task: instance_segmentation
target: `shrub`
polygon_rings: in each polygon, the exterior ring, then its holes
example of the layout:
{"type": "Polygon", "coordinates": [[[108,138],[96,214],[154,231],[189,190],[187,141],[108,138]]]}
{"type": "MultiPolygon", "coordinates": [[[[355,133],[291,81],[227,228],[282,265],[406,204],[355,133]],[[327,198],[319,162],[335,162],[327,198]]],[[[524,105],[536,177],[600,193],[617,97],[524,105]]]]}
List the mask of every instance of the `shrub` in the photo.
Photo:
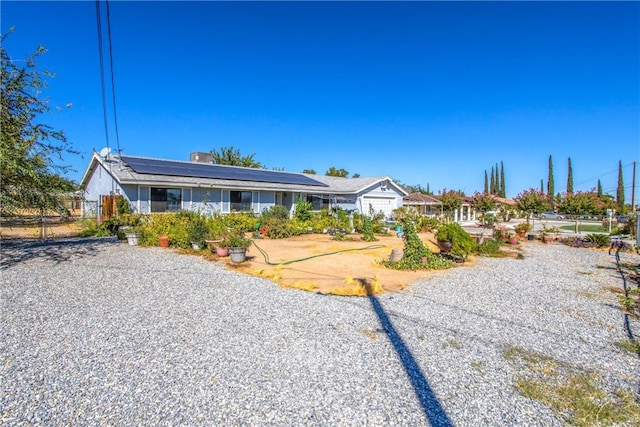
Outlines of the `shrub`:
{"type": "Polygon", "coordinates": [[[279,205],[275,205],[263,211],[260,218],[263,223],[268,221],[274,218],[276,219],[287,220],[289,219],[289,212],[285,206],[279,205]]]}
{"type": "Polygon", "coordinates": [[[271,217],[262,223],[262,227],[266,229],[268,238],[277,239],[290,237],[293,233],[292,234],[290,223],[288,219],[279,218],[277,217],[271,217]]]}
{"type": "Polygon", "coordinates": [[[452,262],[440,256],[433,254],[423,243],[418,236],[414,224],[410,222],[404,225],[404,253],[402,258],[399,262],[381,261],[381,264],[387,267],[395,269],[404,270],[435,269],[444,269],[453,267],[452,262]]]}
{"type": "Polygon", "coordinates": [[[300,220],[304,221],[309,220],[313,218],[312,206],[311,202],[307,201],[308,200],[302,198],[298,198],[295,203],[296,208],[295,209],[294,217],[300,220]]]}
{"type": "Polygon", "coordinates": [[[585,236],[585,240],[592,243],[597,247],[604,247],[609,245],[610,243],[610,239],[608,235],[602,234],[592,233],[594,234],[589,234],[585,236]]]}
{"type": "Polygon", "coordinates": [[[451,223],[439,226],[437,229],[436,236],[437,240],[448,241],[452,243],[451,253],[452,255],[464,258],[476,250],[477,244],[475,240],[457,223],[451,223]]]}
{"type": "Polygon", "coordinates": [[[500,256],[504,254],[500,247],[501,243],[495,239],[485,239],[482,244],[478,245],[477,252],[482,255],[487,256],[500,256]]]}
{"type": "Polygon", "coordinates": [[[369,242],[376,241],[378,241],[377,240],[374,235],[374,231],[373,227],[372,220],[367,217],[363,217],[363,229],[362,234],[363,232],[362,240],[369,242]]]}
{"type": "Polygon", "coordinates": [[[253,232],[256,226],[259,222],[255,215],[250,212],[240,212],[236,213],[233,213],[222,215],[222,219],[225,226],[229,229],[242,232],[253,232]]]}

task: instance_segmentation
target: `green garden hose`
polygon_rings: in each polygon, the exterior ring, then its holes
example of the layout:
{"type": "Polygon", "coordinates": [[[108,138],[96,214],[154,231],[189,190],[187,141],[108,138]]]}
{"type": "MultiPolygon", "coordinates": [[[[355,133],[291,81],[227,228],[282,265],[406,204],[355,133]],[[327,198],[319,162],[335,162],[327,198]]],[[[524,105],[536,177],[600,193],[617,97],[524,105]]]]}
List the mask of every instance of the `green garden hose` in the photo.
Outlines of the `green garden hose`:
{"type": "Polygon", "coordinates": [[[285,262],[273,263],[269,261],[269,257],[267,253],[257,245],[254,240],[253,244],[263,256],[266,264],[274,266],[281,265],[285,265],[303,261],[319,257],[337,254],[340,253],[352,251],[366,250],[384,248],[386,245],[371,245],[361,248],[354,248],[341,250],[328,253],[320,254],[307,257],[299,259],[287,261],[285,262]]]}

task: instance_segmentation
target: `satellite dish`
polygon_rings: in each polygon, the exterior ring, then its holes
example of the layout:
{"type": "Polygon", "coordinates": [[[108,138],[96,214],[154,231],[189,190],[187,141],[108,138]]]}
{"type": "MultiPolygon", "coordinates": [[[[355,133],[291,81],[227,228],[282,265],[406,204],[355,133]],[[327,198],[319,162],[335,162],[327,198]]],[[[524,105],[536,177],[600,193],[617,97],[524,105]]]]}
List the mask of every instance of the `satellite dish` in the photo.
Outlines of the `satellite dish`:
{"type": "Polygon", "coordinates": [[[101,149],[99,153],[101,157],[105,158],[107,156],[110,154],[111,150],[109,147],[104,147],[106,148],[101,149]]]}

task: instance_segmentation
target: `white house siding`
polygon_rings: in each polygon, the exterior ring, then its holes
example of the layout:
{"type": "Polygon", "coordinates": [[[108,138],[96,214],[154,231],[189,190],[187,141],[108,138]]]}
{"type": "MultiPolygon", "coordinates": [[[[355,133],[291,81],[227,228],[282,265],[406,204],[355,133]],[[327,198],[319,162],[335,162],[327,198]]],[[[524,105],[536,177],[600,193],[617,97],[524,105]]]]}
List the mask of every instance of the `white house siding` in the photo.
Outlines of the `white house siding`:
{"type": "Polygon", "coordinates": [[[110,195],[122,190],[117,182],[102,165],[98,164],[91,174],[91,176],[84,190],[83,216],[97,216],[100,211],[101,197],[104,195],[110,195]]]}
{"type": "Polygon", "coordinates": [[[222,208],[221,190],[213,188],[194,188],[192,191],[192,198],[193,196],[192,204],[190,209],[202,212],[203,214],[210,215],[216,212],[220,212],[222,208]]]}

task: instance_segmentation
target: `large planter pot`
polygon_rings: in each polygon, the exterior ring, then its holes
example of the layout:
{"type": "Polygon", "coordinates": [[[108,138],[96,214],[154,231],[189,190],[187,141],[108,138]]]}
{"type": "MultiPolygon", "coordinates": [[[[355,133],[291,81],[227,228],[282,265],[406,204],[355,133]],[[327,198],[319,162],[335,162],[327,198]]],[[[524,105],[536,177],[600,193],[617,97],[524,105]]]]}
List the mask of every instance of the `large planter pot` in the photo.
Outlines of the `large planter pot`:
{"type": "Polygon", "coordinates": [[[169,240],[168,236],[160,236],[159,239],[159,243],[160,247],[167,248],[169,247],[169,240]]]}
{"type": "Polygon", "coordinates": [[[549,244],[553,241],[553,237],[550,235],[543,235],[543,237],[542,239],[545,244],[549,244]]]}
{"type": "Polygon", "coordinates": [[[216,254],[220,257],[225,257],[229,256],[229,248],[225,247],[216,246],[215,249],[216,254]]]}
{"type": "Polygon", "coordinates": [[[246,257],[246,248],[239,248],[235,247],[237,248],[229,248],[229,255],[232,262],[239,263],[245,261],[246,257]]]}
{"type": "Polygon", "coordinates": [[[441,252],[445,252],[446,253],[450,252],[450,251],[452,247],[452,242],[449,241],[437,240],[438,247],[440,248],[441,252]]]}
{"type": "Polygon", "coordinates": [[[524,238],[526,233],[526,231],[524,230],[517,230],[516,232],[517,234],[520,238],[524,238]]]}
{"type": "Polygon", "coordinates": [[[126,233],[125,235],[127,239],[129,245],[137,245],[139,244],[139,240],[141,236],[141,233],[126,233]]]}
{"type": "Polygon", "coordinates": [[[518,242],[518,241],[517,237],[510,237],[509,239],[509,243],[512,244],[517,244],[518,242]]]}

